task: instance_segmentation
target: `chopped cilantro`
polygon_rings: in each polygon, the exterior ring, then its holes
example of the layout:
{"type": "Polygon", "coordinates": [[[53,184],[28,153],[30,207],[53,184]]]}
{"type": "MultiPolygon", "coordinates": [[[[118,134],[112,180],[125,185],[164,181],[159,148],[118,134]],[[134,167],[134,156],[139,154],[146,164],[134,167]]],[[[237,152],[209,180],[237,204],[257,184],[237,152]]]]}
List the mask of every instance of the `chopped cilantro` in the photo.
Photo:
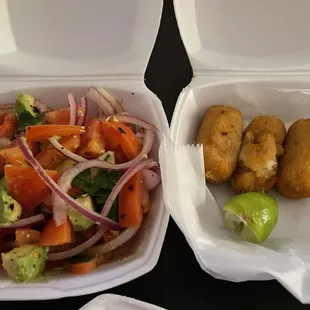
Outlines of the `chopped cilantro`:
{"type": "MultiPolygon", "coordinates": [[[[122,172],[118,171],[110,171],[98,170],[95,176],[92,176],[89,168],[75,177],[72,182],[73,186],[90,195],[94,200],[96,207],[97,212],[101,212],[104,204],[111,192],[115,185],[122,175],[122,172]]],[[[117,203],[118,199],[116,199],[113,204],[108,216],[110,219],[118,220],[118,212],[117,203]]]]}

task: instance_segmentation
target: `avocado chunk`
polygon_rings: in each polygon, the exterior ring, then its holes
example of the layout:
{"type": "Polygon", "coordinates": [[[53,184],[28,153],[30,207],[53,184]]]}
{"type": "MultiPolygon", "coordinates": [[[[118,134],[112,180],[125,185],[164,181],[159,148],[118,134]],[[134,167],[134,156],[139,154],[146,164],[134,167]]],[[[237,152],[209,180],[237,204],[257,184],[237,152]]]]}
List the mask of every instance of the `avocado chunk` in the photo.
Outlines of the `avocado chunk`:
{"type": "Polygon", "coordinates": [[[35,100],[32,96],[26,93],[22,92],[16,94],[16,100],[14,108],[16,116],[18,120],[19,126],[17,130],[17,132],[21,131],[25,129],[25,127],[42,123],[44,115],[43,113],[39,113],[41,112],[36,108],[34,104],[35,100]]]}
{"type": "Polygon", "coordinates": [[[58,173],[61,174],[68,169],[72,168],[75,164],[75,162],[73,160],[69,159],[65,159],[65,160],[58,164],[57,164],[56,168],[55,168],[58,173]]]}
{"type": "MultiPolygon", "coordinates": [[[[78,212],[71,208],[69,208],[68,212],[69,218],[75,232],[86,230],[93,225],[94,225],[94,223],[78,212]]],[[[76,199],[77,202],[86,209],[95,211],[95,205],[90,195],[82,195],[76,199]]]]}
{"type": "Polygon", "coordinates": [[[4,190],[2,190],[4,189],[0,190],[0,223],[5,223],[9,224],[14,222],[18,220],[20,217],[22,213],[22,208],[20,204],[14,199],[4,190]]]}
{"type": "Polygon", "coordinates": [[[45,267],[45,263],[47,258],[48,248],[34,245],[24,245],[14,249],[7,253],[2,253],[2,263],[3,267],[6,271],[11,279],[18,283],[24,282],[28,282],[32,280],[42,273],[45,267]]]}
{"type": "MultiPolygon", "coordinates": [[[[115,164],[115,159],[114,152],[110,151],[108,151],[98,157],[97,160],[100,160],[108,162],[112,164],[115,164]]],[[[90,168],[90,175],[93,179],[95,177],[100,169],[96,168],[90,168]]]]}
{"type": "Polygon", "coordinates": [[[106,161],[110,163],[115,164],[115,159],[114,152],[110,151],[109,151],[107,152],[106,152],[98,157],[98,160],[101,160],[106,161]]]}

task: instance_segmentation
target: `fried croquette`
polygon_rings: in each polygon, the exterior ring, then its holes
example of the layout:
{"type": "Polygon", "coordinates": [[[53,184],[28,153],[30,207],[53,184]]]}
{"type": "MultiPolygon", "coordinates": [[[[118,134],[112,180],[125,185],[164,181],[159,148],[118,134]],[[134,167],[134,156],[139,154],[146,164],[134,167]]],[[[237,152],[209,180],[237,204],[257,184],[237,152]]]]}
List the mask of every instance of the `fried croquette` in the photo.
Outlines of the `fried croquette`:
{"type": "Polygon", "coordinates": [[[226,182],[232,175],[236,167],[241,144],[243,123],[243,118],[241,112],[236,108],[229,106],[217,105],[209,108],[205,114],[197,136],[196,143],[203,145],[205,172],[207,182],[215,184],[220,184],[226,182]]]}
{"type": "Polygon", "coordinates": [[[238,165],[236,170],[231,179],[231,183],[232,187],[236,193],[253,192],[264,192],[270,190],[277,181],[276,172],[277,174],[278,159],[283,153],[282,144],[285,137],[286,131],[284,123],[278,118],[271,116],[258,116],[252,120],[244,132],[244,136],[242,142],[238,165]]]}
{"type": "Polygon", "coordinates": [[[294,199],[300,199],[310,197],[310,119],[299,119],[289,129],[284,144],[284,155],[280,158],[278,171],[276,188],[280,194],[287,198],[294,199]]]}
{"type": "Polygon", "coordinates": [[[252,132],[254,136],[256,136],[261,133],[269,133],[273,135],[275,137],[276,143],[282,147],[283,142],[285,138],[286,133],[286,129],[284,124],[281,120],[276,117],[272,116],[256,116],[250,123],[245,130],[245,134],[248,132],[252,132]]]}

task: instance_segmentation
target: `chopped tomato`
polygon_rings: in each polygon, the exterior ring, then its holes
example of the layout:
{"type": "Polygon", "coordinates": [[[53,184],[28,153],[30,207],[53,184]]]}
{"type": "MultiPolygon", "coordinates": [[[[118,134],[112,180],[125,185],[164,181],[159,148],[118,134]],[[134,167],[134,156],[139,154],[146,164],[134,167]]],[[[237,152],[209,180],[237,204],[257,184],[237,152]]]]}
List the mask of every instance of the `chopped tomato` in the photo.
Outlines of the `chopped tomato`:
{"type": "MultiPolygon", "coordinates": [[[[15,139],[11,144],[4,148],[0,150],[0,170],[2,170],[3,172],[4,165],[12,165],[16,166],[27,165],[27,161],[19,147],[17,145],[15,139]]],[[[30,148],[34,156],[38,153],[38,146],[35,142],[31,142],[27,144],[30,148]]]]}
{"type": "Polygon", "coordinates": [[[52,211],[52,193],[49,193],[43,201],[44,205],[50,210],[52,211]]]}
{"type": "MultiPolygon", "coordinates": [[[[37,205],[44,201],[45,198],[50,194],[50,190],[45,183],[32,167],[6,165],[4,169],[5,173],[5,178],[9,195],[19,202],[24,210],[29,211],[34,210],[37,205]]],[[[59,177],[58,171],[45,170],[54,181],[57,181],[59,177]]]]}
{"type": "Polygon", "coordinates": [[[26,165],[27,163],[26,159],[25,159],[24,155],[18,146],[16,145],[11,144],[11,145],[4,149],[0,150],[0,162],[4,165],[13,165],[17,166],[26,165]]]}
{"type": "Polygon", "coordinates": [[[0,115],[0,124],[2,125],[4,121],[6,114],[7,113],[3,113],[1,114],[0,115]]]}
{"type": "MultiPolygon", "coordinates": [[[[43,168],[48,169],[55,169],[58,164],[65,159],[66,159],[66,156],[61,153],[57,150],[51,145],[48,145],[47,147],[36,156],[36,158],[43,168]]],[[[80,135],[72,135],[74,136],[67,137],[63,137],[59,142],[62,146],[72,152],[75,152],[80,145],[80,135]]]]}
{"type": "Polygon", "coordinates": [[[94,258],[86,262],[75,263],[73,264],[69,267],[69,271],[73,274],[87,274],[91,272],[96,268],[97,264],[97,257],[94,258]]]}
{"type": "Polygon", "coordinates": [[[30,149],[31,149],[33,156],[36,156],[40,151],[40,144],[37,142],[27,142],[30,149]]]}
{"type": "Polygon", "coordinates": [[[64,108],[66,109],[62,109],[54,111],[47,112],[45,115],[45,120],[47,124],[53,124],[64,125],[69,124],[70,120],[70,109],[68,108],[64,108]]]}
{"type": "Polygon", "coordinates": [[[65,244],[73,242],[72,241],[72,226],[70,221],[67,217],[66,222],[61,225],[57,227],[53,219],[51,219],[47,222],[42,231],[40,241],[40,245],[45,246],[56,246],[65,244]]]}
{"type": "Polygon", "coordinates": [[[34,126],[30,126],[26,127],[26,137],[27,141],[32,141],[37,142],[46,140],[54,136],[60,136],[62,137],[81,134],[85,132],[85,130],[83,126],[70,125],[38,125],[34,126]]]}
{"type": "Polygon", "coordinates": [[[41,233],[38,231],[32,229],[26,228],[19,228],[21,229],[16,229],[15,234],[16,237],[15,242],[16,246],[20,246],[28,244],[38,244],[40,240],[41,233]]]}
{"type": "Polygon", "coordinates": [[[119,194],[118,205],[119,221],[120,227],[140,227],[143,219],[142,204],[141,197],[142,174],[141,172],[137,172],[123,187],[119,194]]]}
{"type": "Polygon", "coordinates": [[[6,137],[11,139],[13,137],[16,130],[18,126],[18,121],[16,117],[15,113],[11,112],[13,113],[8,113],[4,115],[2,124],[0,126],[0,137],[6,137]]]}
{"type": "Polygon", "coordinates": [[[82,193],[78,188],[72,187],[68,190],[68,193],[71,197],[76,198],[82,194],[82,193]]]}
{"type": "Polygon", "coordinates": [[[119,146],[127,157],[130,160],[134,158],[138,155],[141,150],[141,145],[139,141],[134,133],[129,127],[124,124],[119,122],[109,121],[104,121],[102,126],[103,128],[104,139],[108,150],[112,151],[119,146]]]}
{"type": "Polygon", "coordinates": [[[99,119],[94,119],[88,123],[86,129],[85,133],[81,136],[81,146],[79,150],[78,149],[78,154],[88,159],[92,159],[96,158],[105,152],[105,146],[103,134],[102,129],[102,123],[99,119]]]}
{"type": "Polygon", "coordinates": [[[128,161],[128,158],[127,157],[122,150],[120,146],[118,146],[114,149],[113,149],[115,160],[115,161],[117,164],[122,163],[124,163],[128,161]]]}

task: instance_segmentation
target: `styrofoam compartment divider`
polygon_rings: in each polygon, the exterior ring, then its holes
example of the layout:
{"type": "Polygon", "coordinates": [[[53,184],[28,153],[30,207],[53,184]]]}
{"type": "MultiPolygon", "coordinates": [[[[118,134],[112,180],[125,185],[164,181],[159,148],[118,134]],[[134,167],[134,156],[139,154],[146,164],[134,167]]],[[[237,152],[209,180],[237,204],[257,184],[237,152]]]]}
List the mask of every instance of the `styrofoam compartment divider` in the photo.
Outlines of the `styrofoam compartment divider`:
{"type": "MultiPolygon", "coordinates": [[[[40,99],[49,106],[57,108],[68,104],[67,99],[68,92],[73,92],[77,99],[84,94],[90,85],[107,88],[118,100],[122,100],[127,111],[133,115],[141,117],[157,126],[163,133],[168,134],[169,130],[167,119],[160,101],[144,84],[144,73],[158,32],[163,4],[161,0],[146,2],[142,0],[126,1],[119,0],[111,1],[94,0],[64,1],[31,0],[24,4],[13,0],[8,1],[0,0],[0,32],[3,39],[0,49],[0,103],[14,102],[16,91],[26,91],[40,99]]],[[[14,284],[4,274],[0,274],[0,300],[52,299],[87,294],[108,289],[127,282],[145,274],[155,267],[158,260],[168,223],[169,216],[164,207],[161,185],[151,195],[152,207],[143,226],[134,240],[117,253],[113,262],[86,276],[63,274],[48,276],[48,282],[44,281],[25,284],[14,284]]],[[[94,103],[90,102],[91,115],[98,115],[98,109],[94,103]]],[[[156,157],[161,137],[158,136],[154,145],[154,153],[156,157]]]]}

